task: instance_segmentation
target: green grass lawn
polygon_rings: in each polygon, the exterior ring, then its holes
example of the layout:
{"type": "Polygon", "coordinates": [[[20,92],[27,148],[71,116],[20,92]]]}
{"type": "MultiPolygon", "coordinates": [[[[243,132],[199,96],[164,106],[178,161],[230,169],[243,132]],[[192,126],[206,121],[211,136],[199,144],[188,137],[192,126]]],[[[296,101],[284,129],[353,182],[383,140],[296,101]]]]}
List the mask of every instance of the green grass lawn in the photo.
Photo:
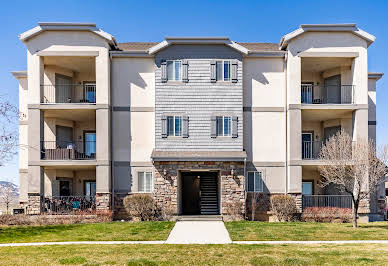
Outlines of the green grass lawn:
{"type": "Polygon", "coordinates": [[[350,265],[359,264],[382,265],[386,264],[388,259],[388,246],[375,244],[371,245],[277,245],[238,245],[233,244],[229,245],[89,245],[55,246],[33,247],[0,247],[0,265],[64,265],[68,264],[75,265],[201,265],[205,264],[210,265],[220,264],[225,265],[313,265],[321,264],[330,265],[350,265]]]}
{"type": "Polygon", "coordinates": [[[306,223],[302,222],[284,223],[253,222],[247,221],[243,221],[241,222],[226,222],[225,225],[229,232],[231,239],[237,241],[270,240],[388,240],[388,222],[378,222],[363,224],[359,224],[359,228],[353,229],[352,224],[348,223],[341,224],[335,223],[306,223]]]}
{"type": "Polygon", "coordinates": [[[0,243],[31,242],[75,241],[112,240],[118,240],[122,241],[129,240],[166,240],[175,223],[173,222],[113,222],[109,223],[84,224],[66,225],[31,226],[22,226],[0,227],[0,243]]]}

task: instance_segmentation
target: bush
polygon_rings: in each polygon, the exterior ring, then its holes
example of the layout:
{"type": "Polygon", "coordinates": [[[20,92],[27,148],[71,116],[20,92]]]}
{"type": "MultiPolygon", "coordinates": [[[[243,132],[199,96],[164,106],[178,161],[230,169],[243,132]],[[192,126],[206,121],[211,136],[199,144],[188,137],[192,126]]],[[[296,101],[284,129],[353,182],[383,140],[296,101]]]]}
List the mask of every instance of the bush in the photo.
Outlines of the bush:
{"type": "Polygon", "coordinates": [[[224,206],[226,210],[227,217],[226,218],[225,216],[226,220],[237,221],[242,220],[244,219],[243,210],[243,203],[239,201],[235,201],[237,202],[229,202],[224,204],[224,206]]]}
{"type": "Polygon", "coordinates": [[[285,221],[293,221],[297,212],[297,208],[295,198],[289,195],[273,195],[270,200],[271,204],[271,209],[273,213],[277,218],[277,220],[282,222],[285,221]]]}
{"type": "Polygon", "coordinates": [[[124,198],[123,203],[125,208],[131,217],[138,219],[141,221],[151,221],[156,219],[156,210],[154,201],[151,195],[145,194],[136,194],[134,195],[128,195],[128,196],[124,198]]]}
{"type": "Polygon", "coordinates": [[[269,194],[265,193],[257,192],[247,192],[247,198],[246,202],[247,208],[246,207],[247,217],[251,220],[266,220],[268,216],[268,213],[267,213],[270,209],[270,198],[269,194]]]}
{"type": "Polygon", "coordinates": [[[12,226],[33,225],[33,226],[42,225],[70,224],[92,223],[107,222],[112,221],[111,211],[107,211],[103,213],[98,215],[50,215],[46,214],[38,215],[27,215],[23,214],[15,215],[0,215],[0,226],[12,226]]]}
{"type": "Polygon", "coordinates": [[[309,222],[338,222],[342,223],[347,222],[351,222],[352,220],[352,210],[348,208],[326,207],[307,207],[309,208],[305,208],[302,214],[302,221],[309,222]]]}

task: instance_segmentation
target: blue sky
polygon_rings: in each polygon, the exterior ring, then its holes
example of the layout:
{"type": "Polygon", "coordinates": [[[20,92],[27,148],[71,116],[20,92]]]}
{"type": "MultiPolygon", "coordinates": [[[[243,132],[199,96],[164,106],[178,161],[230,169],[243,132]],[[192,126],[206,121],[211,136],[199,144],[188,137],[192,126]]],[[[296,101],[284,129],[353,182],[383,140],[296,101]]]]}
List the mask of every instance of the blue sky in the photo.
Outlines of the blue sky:
{"type": "MultiPolygon", "coordinates": [[[[88,0],[78,1],[22,1],[3,3],[0,21],[2,28],[0,36],[0,95],[5,95],[11,102],[18,103],[18,84],[9,71],[26,69],[26,53],[25,46],[18,40],[17,35],[35,26],[39,21],[94,22],[105,31],[114,35],[119,42],[134,41],[160,41],[166,36],[227,36],[236,41],[279,42],[281,36],[294,30],[301,24],[316,23],[357,23],[358,27],[376,36],[376,41],[368,48],[369,62],[369,70],[387,73],[378,83],[377,96],[378,101],[377,114],[377,143],[388,143],[388,58],[386,50],[388,45],[388,1],[280,1],[231,1],[227,0],[201,1],[92,1],[88,0]]],[[[17,155],[13,161],[0,168],[0,180],[11,180],[18,183],[18,160],[17,155]]]]}

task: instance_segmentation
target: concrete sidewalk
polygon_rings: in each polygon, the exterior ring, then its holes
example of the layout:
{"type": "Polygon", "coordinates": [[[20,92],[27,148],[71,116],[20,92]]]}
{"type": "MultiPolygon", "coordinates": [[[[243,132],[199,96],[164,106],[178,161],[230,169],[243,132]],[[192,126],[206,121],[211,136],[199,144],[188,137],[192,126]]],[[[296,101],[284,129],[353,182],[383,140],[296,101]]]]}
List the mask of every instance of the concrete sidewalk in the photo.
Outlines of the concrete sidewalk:
{"type": "Polygon", "coordinates": [[[221,221],[178,221],[175,225],[170,234],[166,242],[168,244],[228,244],[232,243],[227,230],[223,222],[221,221]]]}
{"type": "MultiPolygon", "coordinates": [[[[68,242],[42,242],[20,243],[6,243],[0,244],[0,248],[3,247],[11,247],[34,246],[38,246],[61,245],[128,245],[145,244],[149,245],[170,244],[176,244],[174,243],[169,243],[166,241],[70,241],[68,242]]],[[[347,244],[388,244],[388,240],[345,240],[343,241],[231,241],[231,244],[244,245],[262,244],[269,245],[293,245],[297,244],[302,245],[328,244],[334,244],[338,245],[347,244]]],[[[202,244],[209,244],[207,243],[199,243],[202,244]]],[[[188,242],[183,244],[189,244],[188,242]]]]}

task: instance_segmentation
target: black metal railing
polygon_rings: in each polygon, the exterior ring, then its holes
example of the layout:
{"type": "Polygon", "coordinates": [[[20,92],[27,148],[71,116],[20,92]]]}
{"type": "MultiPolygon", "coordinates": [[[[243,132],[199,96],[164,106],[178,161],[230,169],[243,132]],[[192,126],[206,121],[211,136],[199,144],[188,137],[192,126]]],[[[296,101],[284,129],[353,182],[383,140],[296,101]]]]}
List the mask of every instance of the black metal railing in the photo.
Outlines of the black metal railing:
{"type": "Polygon", "coordinates": [[[43,204],[43,212],[50,214],[96,214],[96,200],[95,196],[53,196],[51,197],[45,197],[43,204]]]}
{"type": "Polygon", "coordinates": [[[42,99],[42,103],[96,103],[96,84],[92,83],[88,84],[75,84],[53,85],[42,85],[42,91],[43,95],[42,99]]]}
{"type": "Polygon", "coordinates": [[[303,141],[302,144],[302,159],[319,159],[320,152],[323,144],[323,141],[303,141]]]}
{"type": "Polygon", "coordinates": [[[301,103],[308,104],[354,104],[354,91],[355,85],[332,85],[318,86],[310,84],[301,84],[301,103]]]}
{"type": "Polygon", "coordinates": [[[326,207],[345,208],[352,208],[352,197],[349,195],[303,195],[302,198],[302,209],[308,208],[311,207],[326,207]]]}
{"type": "Polygon", "coordinates": [[[96,141],[73,141],[75,142],[69,141],[41,141],[41,159],[46,160],[92,160],[96,159],[96,141]]]}

